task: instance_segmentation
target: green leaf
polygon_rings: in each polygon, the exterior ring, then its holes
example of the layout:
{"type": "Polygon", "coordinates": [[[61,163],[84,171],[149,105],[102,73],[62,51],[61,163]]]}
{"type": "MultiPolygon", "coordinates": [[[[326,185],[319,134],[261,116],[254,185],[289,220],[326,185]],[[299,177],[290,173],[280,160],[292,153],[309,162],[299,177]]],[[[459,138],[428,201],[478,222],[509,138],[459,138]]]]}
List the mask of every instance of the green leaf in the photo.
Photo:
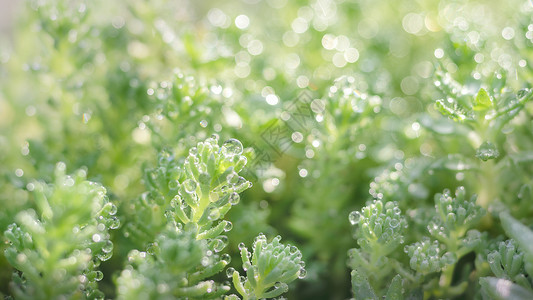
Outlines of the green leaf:
{"type": "Polygon", "coordinates": [[[473,107],[472,107],[474,111],[482,111],[487,110],[493,108],[493,103],[490,97],[486,91],[484,90],[486,89],[481,88],[475,98],[473,107]]]}
{"type": "Polygon", "coordinates": [[[398,273],[392,280],[385,298],[387,300],[403,300],[403,293],[402,288],[403,290],[402,283],[402,279],[400,275],[398,273]]]}
{"type": "Polygon", "coordinates": [[[527,256],[533,257],[533,243],[530,242],[533,241],[533,231],[515,219],[507,213],[503,211],[500,215],[503,227],[508,236],[512,238],[516,241],[527,256]]]}
{"type": "Polygon", "coordinates": [[[521,249],[524,253],[525,257],[525,268],[527,272],[530,276],[533,275],[533,243],[530,242],[533,240],[533,231],[529,228],[521,223],[505,212],[500,214],[502,225],[506,234],[516,241],[521,249]]]}
{"type": "Polygon", "coordinates": [[[533,299],[533,292],[508,280],[491,277],[484,277],[480,278],[480,282],[484,296],[483,299],[504,300],[521,300],[519,299],[528,300],[533,299]]]}
{"type": "Polygon", "coordinates": [[[351,271],[352,281],[352,286],[355,300],[366,300],[370,299],[377,300],[378,298],[375,293],[369,282],[367,277],[363,274],[356,270],[351,271]]]}

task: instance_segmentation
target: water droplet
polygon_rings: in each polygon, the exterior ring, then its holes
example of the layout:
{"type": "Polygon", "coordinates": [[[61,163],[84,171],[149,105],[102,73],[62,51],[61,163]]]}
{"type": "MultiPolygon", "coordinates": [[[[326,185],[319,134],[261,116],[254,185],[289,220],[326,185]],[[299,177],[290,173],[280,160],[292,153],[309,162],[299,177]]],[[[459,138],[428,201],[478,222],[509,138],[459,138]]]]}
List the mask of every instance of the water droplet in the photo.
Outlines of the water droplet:
{"type": "Polygon", "coordinates": [[[225,243],[221,238],[213,240],[212,248],[213,246],[213,251],[217,253],[221,251],[226,247],[227,243],[225,243]]]}
{"type": "Polygon", "coordinates": [[[490,265],[491,264],[495,263],[495,257],[496,253],[492,253],[488,255],[487,257],[487,261],[490,265]]]}
{"type": "Polygon", "coordinates": [[[171,190],[175,190],[179,188],[179,181],[177,180],[170,180],[168,184],[168,188],[171,190]]]}
{"type": "Polygon", "coordinates": [[[297,252],[298,250],[299,249],[295,246],[290,246],[290,253],[293,254],[297,252]]]}
{"type": "Polygon", "coordinates": [[[306,270],[303,268],[302,267],[299,271],[298,278],[301,279],[305,278],[306,274],[306,270]]]}
{"type": "Polygon", "coordinates": [[[158,247],[157,243],[150,243],[146,248],[146,252],[151,255],[155,255],[158,249],[158,247]]]}
{"type": "Polygon", "coordinates": [[[100,271],[96,271],[95,274],[94,280],[96,281],[100,281],[102,280],[104,276],[102,272],[100,271]]]}
{"type": "Polygon", "coordinates": [[[490,142],[486,141],[476,150],[476,157],[482,160],[482,161],[486,161],[490,159],[494,159],[498,157],[499,157],[500,154],[495,145],[490,142]]]}
{"type": "Polygon", "coordinates": [[[527,93],[530,91],[527,89],[522,89],[518,91],[517,94],[516,93],[518,99],[520,99],[527,95],[527,93]]]}
{"type": "Polygon", "coordinates": [[[235,139],[228,139],[222,146],[222,152],[225,156],[229,157],[233,157],[233,156],[242,154],[243,150],[243,146],[241,142],[239,140],[235,139]]]}
{"type": "Polygon", "coordinates": [[[210,210],[208,216],[208,220],[213,221],[217,220],[220,216],[220,213],[218,209],[214,208],[210,210]]]}
{"type": "Polygon", "coordinates": [[[240,199],[240,197],[238,193],[234,192],[229,196],[229,202],[231,205],[235,205],[239,203],[240,199]]]}
{"type": "Polygon", "coordinates": [[[115,215],[117,212],[117,206],[112,203],[111,202],[111,207],[109,211],[109,215],[115,215]]]}
{"type": "Polygon", "coordinates": [[[229,267],[226,271],[226,275],[228,278],[232,278],[233,274],[235,271],[236,270],[232,267],[229,267]]]}
{"type": "Polygon", "coordinates": [[[117,229],[120,225],[120,221],[116,216],[112,216],[110,220],[108,225],[110,229],[117,229]]]}
{"type": "Polygon", "coordinates": [[[106,261],[110,259],[112,256],[112,252],[104,253],[106,252],[101,252],[101,253],[97,255],[98,259],[102,261],[106,261]]]}
{"type": "Polygon", "coordinates": [[[194,156],[195,156],[198,154],[198,150],[197,147],[193,147],[189,149],[189,155],[194,156]]]}
{"type": "Polygon", "coordinates": [[[397,228],[399,226],[400,222],[398,219],[392,219],[390,222],[390,226],[393,228],[397,228]]]}
{"type": "Polygon", "coordinates": [[[92,240],[95,242],[100,242],[102,238],[100,234],[95,234],[92,236],[92,240]]]}
{"type": "Polygon", "coordinates": [[[184,188],[187,193],[191,194],[195,192],[197,184],[194,180],[190,179],[188,179],[183,182],[183,184],[184,188]]]}
{"type": "Polygon", "coordinates": [[[113,243],[109,240],[107,240],[102,248],[102,250],[104,253],[108,253],[112,252],[113,248],[113,243]]]}
{"type": "Polygon", "coordinates": [[[249,262],[244,262],[243,265],[243,270],[246,271],[252,267],[251,263],[249,262]]]}
{"type": "Polygon", "coordinates": [[[360,212],[356,211],[352,211],[349,215],[349,220],[352,225],[354,225],[358,224],[361,218],[361,216],[360,212]]]}
{"type": "Polygon", "coordinates": [[[231,222],[230,221],[226,221],[225,220],[226,224],[224,227],[224,231],[227,232],[231,230],[233,226],[231,222]]]}
{"type": "Polygon", "coordinates": [[[177,195],[171,200],[170,205],[173,208],[179,208],[181,204],[181,197],[178,195],[177,195]]]}
{"type": "Polygon", "coordinates": [[[226,253],[221,256],[221,261],[225,261],[228,265],[231,261],[231,256],[228,254],[226,253]]]}
{"type": "Polygon", "coordinates": [[[238,249],[241,250],[245,249],[246,248],[245,244],[241,242],[238,246],[238,249]]]}
{"type": "Polygon", "coordinates": [[[226,179],[227,183],[232,185],[236,184],[239,178],[238,174],[237,174],[234,172],[229,174],[226,177],[226,179]]]}

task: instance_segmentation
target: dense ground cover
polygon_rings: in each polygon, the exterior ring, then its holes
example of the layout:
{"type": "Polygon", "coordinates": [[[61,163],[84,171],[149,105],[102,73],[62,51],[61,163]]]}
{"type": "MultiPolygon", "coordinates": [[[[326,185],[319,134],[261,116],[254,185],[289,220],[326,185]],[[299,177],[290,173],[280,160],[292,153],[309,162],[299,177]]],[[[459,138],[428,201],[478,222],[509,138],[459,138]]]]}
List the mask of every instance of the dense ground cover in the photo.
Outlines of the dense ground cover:
{"type": "Polygon", "coordinates": [[[533,90],[533,4],[529,1],[432,1],[314,0],[170,1],[30,0],[20,3],[13,33],[0,37],[0,248],[0,295],[17,299],[205,299],[209,298],[252,299],[285,297],[300,299],[533,299],[533,190],[533,90]]]}

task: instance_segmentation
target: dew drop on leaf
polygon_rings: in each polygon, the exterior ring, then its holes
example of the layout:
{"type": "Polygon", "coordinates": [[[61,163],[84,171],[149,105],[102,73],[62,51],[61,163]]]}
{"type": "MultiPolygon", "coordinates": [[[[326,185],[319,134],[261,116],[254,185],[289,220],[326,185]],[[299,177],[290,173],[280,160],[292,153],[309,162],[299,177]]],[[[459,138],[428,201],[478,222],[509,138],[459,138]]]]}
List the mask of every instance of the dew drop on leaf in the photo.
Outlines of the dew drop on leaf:
{"type": "Polygon", "coordinates": [[[109,215],[115,215],[117,212],[117,206],[111,203],[111,207],[109,213],[109,215]]]}
{"type": "Polygon", "coordinates": [[[191,179],[188,179],[183,182],[183,184],[184,188],[187,193],[191,194],[195,192],[196,188],[197,185],[195,181],[191,179]]]}
{"type": "Polygon", "coordinates": [[[305,278],[306,274],[306,270],[303,268],[302,267],[299,271],[298,276],[299,279],[301,279],[305,278]]]}
{"type": "Polygon", "coordinates": [[[112,229],[117,229],[120,225],[120,221],[117,217],[113,216],[110,221],[109,224],[109,228],[112,229]]]}
{"type": "Polygon", "coordinates": [[[229,267],[226,271],[226,275],[228,278],[232,278],[233,274],[235,271],[235,269],[231,267],[229,267]]]}
{"type": "Polygon", "coordinates": [[[358,211],[354,211],[349,214],[349,220],[352,225],[355,225],[359,223],[361,216],[359,212],[358,211]]]}
{"type": "Polygon", "coordinates": [[[235,205],[239,203],[240,199],[240,197],[238,193],[234,192],[229,196],[229,202],[231,205],[235,205]]]}
{"type": "Polygon", "coordinates": [[[210,210],[210,211],[208,215],[208,220],[213,221],[218,220],[216,219],[220,218],[220,213],[218,209],[214,209],[210,210]]]}
{"type": "Polygon", "coordinates": [[[245,244],[241,242],[240,244],[239,242],[238,249],[241,250],[242,250],[246,248],[245,244]]]}
{"type": "Polygon", "coordinates": [[[175,190],[179,188],[179,181],[177,180],[170,180],[168,184],[168,188],[171,190],[175,190]]]}
{"type": "Polygon", "coordinates": [[[242,154],[243,150],[243,146],[241,142],[239,140],[235,139],[228,139],[222,146],[222,150],[224,155],[228,157],[233,157],[233,156],[242,154]]]}
{"type": "Polygon", "coordinates": [[[224,227],[224,231],[227,232],[231,230],[233,226],[231,222],[230,221],[226,221],[225,220],[226,224],[224,227]]]}
{"type": "Polygon", "coordinates": [[[189,149],[189,155],[194,156],[195,156],[198,154],[198,150],[197,147],[193,147],[189,149]]]}
{"type": "Polygon", "coordinates": [[[482,161],[486,161],[490,159],[494,159],[498,157],[499,157],[499,152],[496,147],[495,145],[490,142],[486,141],[477,149],[476,153],[476,157],[482,160],[482,161]]]}
{"type": "Polygon", "coordinates": [[[231,256],[228,254],[226,253],[221,256],[221,261],[225,261],[228,265],[231,261],[231,256]]]}
{"type": "Polygon", "coordinates": [[[104,253],[108,253],[112,252],[113,248],[113,243],[109,240],[107,240],[102,248],[102,250],[104,253]]]}
{"type": "Polygon", "coordinates": [[[97,281],[101,281],[103,278],[103,273],[101,271],[97,271],[95,272],[95,276],[94,280],[97,281]]]}
{"type": "Polygon", "coordinates": [[[106,261],[110,259],[112,256],[112,252],[108,252],[108,253],[103,252],[97,255],[98,259],[102,261],[106,261]]]}

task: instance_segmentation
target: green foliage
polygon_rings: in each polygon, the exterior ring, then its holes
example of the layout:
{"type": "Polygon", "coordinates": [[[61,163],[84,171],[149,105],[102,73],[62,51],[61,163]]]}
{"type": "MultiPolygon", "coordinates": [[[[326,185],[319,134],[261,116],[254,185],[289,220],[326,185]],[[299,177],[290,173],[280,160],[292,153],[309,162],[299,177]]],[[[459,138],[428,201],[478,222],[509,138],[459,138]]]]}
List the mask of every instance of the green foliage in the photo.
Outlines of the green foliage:
{"type": "Polygon", "coordinates": [[[227,276],[232,279],[234,287],[241,296],[245,299],[251,299],[272,298],[277,297],[284,293],[288,290],[288,284],[298,278],[304,278],[306,273],[304,268],[305,264],[302,259],[302,253],[294,246],[280,244],[281,237],[277,236],[269,244],[265,235],[261,234],[255,238],[252,248],[254,252],[250,253],[244,244],[239,244],[240,253],[246,277],[241,277],[239,272],[232,268],[227,269],[227,276]]]}
{"type": "Polygon", "coordinates": [[[254,299],[286,297],[293,299],[421,299],[533,299],[533,233],[533,86],[533,4],[528,0],[482,1],[426,0],[422,1],[314,0],[173,1],[28,0],[20,3],[10,31],[3,30],[4,14],[0,18],[0,237],[0,295],[9,299],[254,299]]]}
{"type": "Polygon", "coordinates": [[[228,286],[218,284],[211,280],[204,280],[223,270],[230,260],[228,255],[220,255],[213,253],[212,249],[206,240],[196,240],[196,232],[187,226],[182,231],[171,227],[159,234],[153,244],[144,252],[133,250],[129,253],[128,258],[129,265],[123,270],[117,280],[118,299],[173,299],[178,298],[201,299],[214,299],[230,290],[228,286]]]}
{"type": "Polygon", "coordinates": [[[103,274],[97,268],[101,261],[106,261],[112,256],[113,247],[108,230],[117,228],[120,224],[115,216],[116,206],[107,199],[105,188],[97,183],[86,181],[86,171],[80,170],[72,176],[65,175],[65,163],[57,163],[53,185],[48,185],[43,182],[31,182],[27,188],[35,194],[36,210],[31,209],[22,211],[15,217],[16,223],[9,225],[4,235],[10,244],[5,250],[5,255],[9,263],[21,273],[14,273],[12,285],[14,297],[21,299],[48,299],[64,297],[73,299],[102,297],[102,293],[98,290],[96,282],[102,280],[103,274]]]}

